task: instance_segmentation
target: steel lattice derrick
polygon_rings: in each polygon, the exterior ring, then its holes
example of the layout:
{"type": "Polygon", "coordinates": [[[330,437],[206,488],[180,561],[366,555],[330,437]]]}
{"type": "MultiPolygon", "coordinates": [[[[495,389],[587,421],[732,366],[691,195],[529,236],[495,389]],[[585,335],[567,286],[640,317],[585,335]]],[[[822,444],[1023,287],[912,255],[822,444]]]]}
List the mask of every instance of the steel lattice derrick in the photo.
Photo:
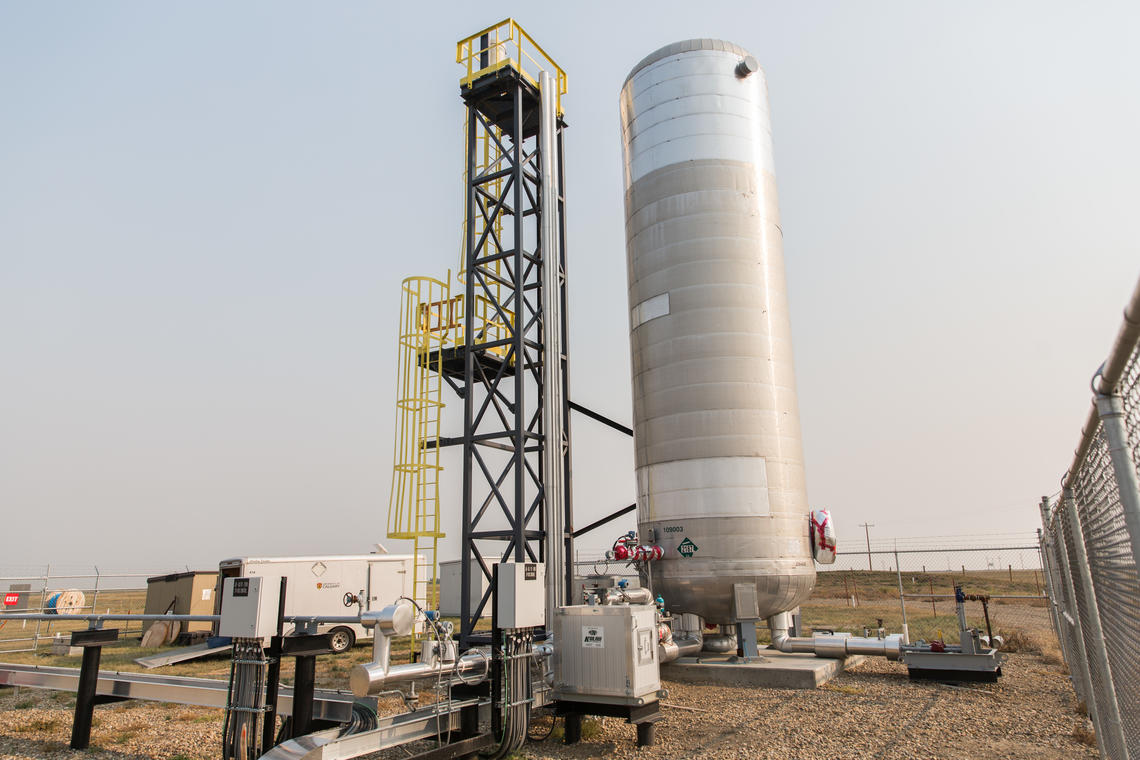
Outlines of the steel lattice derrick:
{"type": "MultiPolygon", "coordinates": [[[[489,608],[493,561],[545,562],[543,370],[544,355],[542,209],[542,170],[538,124],[539,94],[534,85],[509,66],[463,89],[467,109],[467,166],[462,377],[452,384],[464,400],[462,523],[461,647],[478,642],[474,627],[489,608]],[[486,582],[473,586],[473,573],[480,573],[486,582]]],[[[567,470],[569,461],[568,405],[564,405],[561,446],[567,470]]],[[[569,482],[566,478],[565,551],[570,552],[569,482]]],[[[562,122],[552,145],[561,168],[562,122]]],[[[557,296],[565,304],[564,266],[560,266],[557,296]]],[[[556,209],[559,237],[563,236],[561,191],[556,209]]],[[[555,326],[566,345],[565,308],[561,324],[555,326]]],[[[564,245],[551,246],[564,261],[564,245]]],[[[573,571],[568,569],[564,587],[570,588],[573,571]]],[[[565,351],[557,358],[566,369],[565,351]]]]}

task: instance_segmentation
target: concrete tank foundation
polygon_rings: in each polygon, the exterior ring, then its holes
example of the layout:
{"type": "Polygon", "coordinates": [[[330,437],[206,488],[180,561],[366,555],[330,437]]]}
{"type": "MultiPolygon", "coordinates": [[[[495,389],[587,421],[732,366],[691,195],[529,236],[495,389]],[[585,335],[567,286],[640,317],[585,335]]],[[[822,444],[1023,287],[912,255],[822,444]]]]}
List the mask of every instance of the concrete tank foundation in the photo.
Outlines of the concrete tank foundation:
{"type": "Polygon", "coordinates": [[[860,655],[839,659],[820,658],[813,654],[785,653],[770,649],[762,649],[759,657],[745,662],[731,656],[705,654],[699,657],[686,657],[661,666],[662,680],[686,683],[698,683],[761,688],[815,689],[835,678],[845,670],[862,664],[867,658],[860,655]]]}

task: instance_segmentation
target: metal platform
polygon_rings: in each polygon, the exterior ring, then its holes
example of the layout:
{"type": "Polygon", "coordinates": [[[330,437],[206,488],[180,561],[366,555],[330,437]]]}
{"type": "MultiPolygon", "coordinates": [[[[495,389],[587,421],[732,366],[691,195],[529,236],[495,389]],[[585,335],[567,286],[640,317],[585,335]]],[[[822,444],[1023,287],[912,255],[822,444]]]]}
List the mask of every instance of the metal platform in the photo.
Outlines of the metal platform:
{"type": "Polygon", "coordinates": [[[839,659],[822,658],[812,654],[785,653],[765,648],[759,657],[746,662],[738,660],[733,656],[715,655],[703,655],[699,657],[686,657],[661,666],[661,676],[663,680],[687,683],[713,683],[722,685],[767,688],[814,689],[835,678],[846,669],[861,664],[866,658],[860,655],[839,659]]]}
{"type": "Polygon", "coordinates": [[[136,658],[134,662],[149,669],[155,668],[229,652],[233,646],[228,640],[224,644],[213,646],[209,642],[205,642],[187,647],[144,657],[136,658]]]}
{"type": "MultiPolygon", "coordinates": [[[[219,708],[226,708],[227,683],[220,680],[139,673],[100,671],[96,692],[99,697],[165,702],[219,708]]],[[[75,692],[79,681],[79,669],[0,663],[0,686],[39,688],[75,692]]],[[[351,720],[352,706],[357,699],[349,692],[317,690],[314,695],[313,718],[341,723],[351,720]]],[[[281,685],[279,694],[278,715],[292,715],[293,688],[281,685]]]]}
{"type": "MultiPolygon", "coordinates": [[[[436,369],[446,377],[460,380],[464,379],[466,349],[462,345],[432,350],[419,356],[420,366],[436,369]]],[[[504,368],[502,358],[489,349],[474,349],[475,365],[485,374],[494,377],[501,372],[503,377],[514,376],[514,364],[509,362],[504,368]]]]}

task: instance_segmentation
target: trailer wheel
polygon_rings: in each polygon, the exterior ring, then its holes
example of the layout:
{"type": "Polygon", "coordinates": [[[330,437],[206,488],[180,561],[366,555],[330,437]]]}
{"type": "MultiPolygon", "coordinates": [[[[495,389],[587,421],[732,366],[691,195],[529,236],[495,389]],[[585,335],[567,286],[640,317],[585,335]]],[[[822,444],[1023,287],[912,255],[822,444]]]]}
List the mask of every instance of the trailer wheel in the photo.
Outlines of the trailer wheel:
{"type": "Polygon", "coordinates": [[[354,646],[356,637],[354,632],[349,628],[341,626],[332,629],[329,633],[330,635],[330,644],[334,653],[342,653],[350,649],[354,646]]]}

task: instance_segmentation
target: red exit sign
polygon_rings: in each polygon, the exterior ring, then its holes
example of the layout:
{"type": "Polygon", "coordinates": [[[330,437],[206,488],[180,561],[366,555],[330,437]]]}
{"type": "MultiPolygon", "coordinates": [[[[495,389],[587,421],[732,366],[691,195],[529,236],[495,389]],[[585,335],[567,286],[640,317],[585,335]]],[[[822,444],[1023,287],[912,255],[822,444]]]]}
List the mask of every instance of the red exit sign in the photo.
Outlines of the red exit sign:
{"type": "Polygon", "coordinates": [[[14,606],[18,604],[19,600],[19,593],[6,593],[4,596],[4,606],[14,606]]]}

